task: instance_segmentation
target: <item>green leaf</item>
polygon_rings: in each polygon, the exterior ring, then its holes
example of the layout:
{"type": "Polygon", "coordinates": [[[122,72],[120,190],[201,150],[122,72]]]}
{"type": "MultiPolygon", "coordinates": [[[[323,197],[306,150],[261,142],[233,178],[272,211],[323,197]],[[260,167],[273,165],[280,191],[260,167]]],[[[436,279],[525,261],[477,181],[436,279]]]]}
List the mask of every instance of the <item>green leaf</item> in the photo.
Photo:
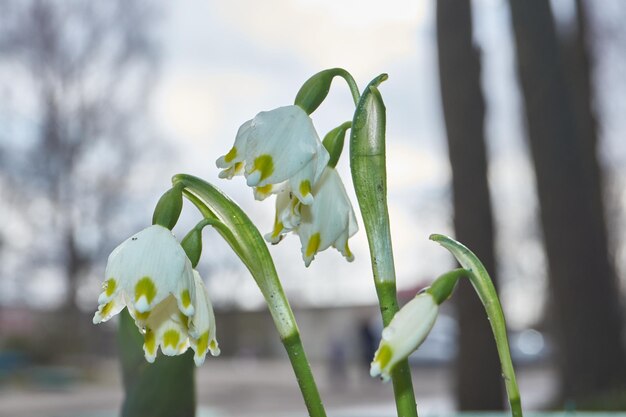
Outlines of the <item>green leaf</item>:
{"type": "Polygon", "coordinates": [[[486,311],[495,339],[500,360],[507,393],[513,417],[522,417],[521,401],[509,348],[505,318],[496,290],[488,273],[483,264],[473,252],[461,243],[445,235],[433,234],[429,239],[438,243],[452,253],[464,269],[468,272],[468,276],[480,299],[486,311]]]}
{"type": "Polygon", "coordinates": [[[368,86],[363,93],[357,106],[352,123],[350,145],[350,163],[353,182],[368,239],[374,274],[375,283],[395,282],[395,271],[393,262],[391,238],[387,200],[386,164],[385,147],[386,110],[377,86],[387,79],[387,74],[382,74],[370,82],[368,86]]]}
{"type": "Polygon", "coordinates": [[[170,357],[162,355],[158,356],[154,364],[150,364],[145,360],[142,346],[143,339],[129,313],[125,309],[120,315],[118,335],[119,354],[122,366],[125,397],[121,413],[122,417],[194,417],[196,408],[195,399],[194,370],[193,352],[190,350],[183,355],[170,357]]]}

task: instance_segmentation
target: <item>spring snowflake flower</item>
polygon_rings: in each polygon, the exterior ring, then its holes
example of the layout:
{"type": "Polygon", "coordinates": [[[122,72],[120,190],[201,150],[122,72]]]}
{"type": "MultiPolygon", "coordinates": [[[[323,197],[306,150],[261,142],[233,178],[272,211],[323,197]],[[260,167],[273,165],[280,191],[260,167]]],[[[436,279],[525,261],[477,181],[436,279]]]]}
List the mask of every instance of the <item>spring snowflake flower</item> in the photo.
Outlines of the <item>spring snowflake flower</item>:
{"type": "Polygon", "coordinates": [[[305,265],[309,266],[316,253],[332,246],[339,250],[351,262],[354,258],[348,244],[348,239],[358,231],[355,215],[351,203],[338,173],[334,168],[326,167],[319,181],[312,190],[314,200],[311,205],[304,205],[287,190],[278,194],[276,202],[276,217],[273,231],[265,236],[266,240],[274,244],[279,242],[286,233],[293,231],[299,235],[302,247],[302,254],[305,265]]]}
{"type": "Polygon", "coordinates": [[[291,105],[260,113],[242,125],[238,131],[234,145],[229,152],[216,161],[217,168],[221,168],[220,178],[229,178],[244,173],[248,186],[254,187],[256,199],[261,200],[281,189],[280,185],[286,182],[294,196],[306,206],[313,202],[312,189],[320,177],[329,159],[329,155],[322,144],[310,118],[306,112],[296,105],[291,105]]]}
{"type": "Polygon", "coordinates": [[[196,350],[195,360],[198,365],[203,362],[206,351],[210,349],[213,354],[219,354],[215,337],[215,321],[211,305],[201,280],[194,270],[185,252],[169,229],[158,225],[153,225],[136,234],[119,245],[109,256],[105,274],[107,278],[103,285],[103,290],[98,299],[99,307],[93,318],[94,325],[106,321],[127,307],[137,326],[144,334],[144,351],[146,359],[151,363],[155,360],[158,346],[165,355],[176,355],[184,353],[190,345],[196,350]]]}
{"type": "Polygon", "coordinates": [[[397,312],[390,323],[382,332],[382,338],[378,349],[371,364],[370,373],[371,377],[381,376],[385,382],[389,380],[394,366],[400,361],[405,359],[423,343],[433,326],[438,314],[438,305],[431,293],[425,292],[418,295],[397,312]]]}

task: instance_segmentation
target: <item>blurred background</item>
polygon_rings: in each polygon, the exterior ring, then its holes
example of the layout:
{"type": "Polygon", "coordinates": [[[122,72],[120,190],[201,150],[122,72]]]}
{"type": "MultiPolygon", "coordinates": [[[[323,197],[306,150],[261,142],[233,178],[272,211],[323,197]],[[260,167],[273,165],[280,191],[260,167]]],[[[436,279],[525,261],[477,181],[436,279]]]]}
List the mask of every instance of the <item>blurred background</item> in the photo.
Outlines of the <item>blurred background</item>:
{"type": "MultiPolygon", "coordinates": [[[[626,4],[619,0],[426,0],[359,1],[355,0],[180,1],[134,0],[0,0],[0,373],[0,416],[107,416],[116,414],[123,398],[117,358],[116,322],[91,325],[108,253],[124,239],[149,224],[154,204],[178,171],[197,175],[219,186],[245,209],[263,233],[272,230],[273,202],[256,202],[242,179],[218,180],[214,161],[230,149],[239,125],[260,111],[291,104],[301,84],[319,70],[340,66],[351,72],[361,87],[383,71],[391,77],[380,87],[387,107],[389,204],[401,304],[454,264],[448,253],[426,239],[431,232],[451,234],[473,249],[492,273],[502,297],[523,400],[528,410],[626,410],[626,361],[624,345],[626,270],[626,39],[626,4]]],[[[386,416],[394,413],[391,385],[368,379],[368,367],[381,330],[364,231],[350,241],[357,260],[349,264],[333,249],[320,254],[307,270],[303,265],[298,238],[291,236],[270,249],[301,328],[303,340],[331,416],[386,416]]],[[[207,230],[201,270],[215,306],[221,357],[209,358],[197,374],[200,416],[304,415],[304,408],[285,355],[253,279],[219,236],[207,230]]],[[[468,286],[462,286],[445,308],[429,339],[411,359],[419,409],[425,416],[472,410],[501,410],[506,406],[495,346],[481,306],[468,286]]],[[[337,79],[326,102],[312,116],[321,135],[352,117],[353,105],[346,85],[337,79]]],[[[200,217],[189,205],[174,232],[181,237],[200,217]]],[[[338,166],[355,205],[346,153],[338,166]]]]}

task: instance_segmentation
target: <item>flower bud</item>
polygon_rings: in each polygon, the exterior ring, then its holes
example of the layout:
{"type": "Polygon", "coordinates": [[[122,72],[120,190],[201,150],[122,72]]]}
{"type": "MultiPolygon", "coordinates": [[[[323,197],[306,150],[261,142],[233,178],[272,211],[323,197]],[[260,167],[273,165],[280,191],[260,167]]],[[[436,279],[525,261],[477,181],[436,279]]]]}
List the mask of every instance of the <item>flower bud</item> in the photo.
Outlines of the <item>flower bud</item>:
{"type": "Polygon", "coordinates": [[[405,359],[423,343],[433,326],[438,314],[438,305],[431,293],[425,292],[419,294],[396,313],[389,325],[382,331],[382,338],[378,349],[371,364],[370,373],[372,377],[380,376],[386,381],[390,379],[392,370],[397,363],[405,359]]]}

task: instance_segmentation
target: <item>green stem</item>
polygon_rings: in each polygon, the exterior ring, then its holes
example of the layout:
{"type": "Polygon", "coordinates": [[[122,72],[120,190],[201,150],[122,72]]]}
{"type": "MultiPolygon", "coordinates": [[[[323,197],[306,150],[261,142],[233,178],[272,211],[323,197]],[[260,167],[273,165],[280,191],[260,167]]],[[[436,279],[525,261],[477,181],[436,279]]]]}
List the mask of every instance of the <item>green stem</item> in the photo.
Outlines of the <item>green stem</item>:
{"type": "Polygon", "coordinates": [[[341,68],[337,68],[337,75],[341,76],[347,83],[349,87],[355,106],[359,104],[360,98],[360,94],[358,86],[355,81],[351,74],[347,71],[341,68]]]}
{"type": "MultiPolygon", "coordinates": [[[[373,275],[384,325],[387,326],[398,310],[395,282],[395,272],[387,203],[385,142],[386,110],[377,86],[388,78],[386,74],[382,74],[370,82],[360,99],[355,112],[351,129],[350,160],[353,181],[368,240],[373,275]]],[[[396,403],[398,417],[417,417],[417,410],[408,361],[404,360],[396,365],[391,375],[396,403]]]]}
{"type": "Polygon", "coordinates": [[[311,417],[325,417],[325,412],[308,362],[300,340],[298,326],[275,269],[273,261],[265,243],[258,230],[240,207],[215,187],[205,181],[189,175],[179,174],[172,179],[174,184],[182,183],[185,187],[183,195],[194,204],[206,219],[206,223],[212,225],[228,243],[250,271],[266,302],[282,342],[285,346],[293,367],[307,408],[311,417]]]}
{"type": "Polygon", "coordinates": [[[325,417],[326,415],[309,363],[306,357],[300,337],[299,332],[294,332],[292,335],[281,340],[287,352],[289,358],[305,402],[308,412],[311,417],[325,417]]]}
{"type": "Polygon", "coordinates": [[[521,400],[509,349],[505,319],[499,299],[491,278],[480,260],[464,245],[444,235],[432,234],[430,239],[440,244],[447,249],[454,255],[465,270],[486,311],[496,343],[506,389],[513,417],[523,417],[521,400]]]}

